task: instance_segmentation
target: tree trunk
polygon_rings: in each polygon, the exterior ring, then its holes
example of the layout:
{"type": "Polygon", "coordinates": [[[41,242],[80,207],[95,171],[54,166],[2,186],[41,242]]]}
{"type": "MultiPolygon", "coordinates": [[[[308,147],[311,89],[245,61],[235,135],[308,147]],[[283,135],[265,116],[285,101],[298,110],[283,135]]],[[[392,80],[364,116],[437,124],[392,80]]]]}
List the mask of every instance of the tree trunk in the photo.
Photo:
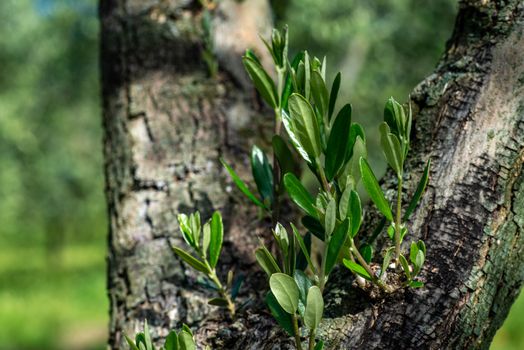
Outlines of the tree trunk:
{"type": "MultiPolygon", "coordinates": [[[[319,337],[327,341],[327,349],[457,349],[488,348],[492,338],[518,294],[523,280],[524,184],[524,6],[521,0],[500,1],[461,1],[454,33],[436,70],[416,88],[411,97],[415,116],[409,165],[411,177],[406,180],[405,191],[411,195],[427,158],[432,160],[430,186],[409,226],[409,238],[422,238],[429,249],[423,274],[425,288],[402,290],[385,297],[372,297],[351,285],[353,279],[343,270],[338,271],[328,285],[327,308],[319,337]]],[[[203,78],[203,66],[183,59],[199,51],[188,43],[153,41],[151,29],[142,34],[135,19],[122,21],[123,7],[103,7],[104,118],[105,122],[108,198],[111,219],[109,285],[112,304],[111,345],[119,344],[121,329],[133,329],[145,317],[154,321],[159,336],[178,319],[197,323],[202,318],[194,304],[203,304],[202,294],[190,288],[183,269],[170,253],[166,238],[174,236],[175,213],[186,208],[238,210],[215,180],[222,176],[215,159],[221,154],[237,155],[236,149],[227,142],[236,136],[235,144],[247,136],[231,127],[231,101],[237,101],[237,88],[222,81],[220,85],[203,78]],[[192,91],[213,91],[206,97],[195,97],[192,91]],[[152,57],[160,58],[161,67],[149,67],[152,57]],[[214,142],[202,141],[201,134],[212,135],[214,142]],[[190,81],[197,86],[184,94],[190,81]],[[178,48],[172,52],[164,51],[166,45],[178,48]],[[118,49],[107,45],[118,41],[118,49]],[[161,52],[151,52],[151,45],[161,52]]],[[[272,349],[293,348],[266,314],[249,312],[230,326],[211,320],[200,325],[197,337],[218,349],[272,349]]],[[[246,239],[249,228],[231,232],[246,239]]],[[[230,217],[230,222],[242,222],[236,215],[230,217]]],[[[247,245],[242,254],[251,254],[247,245]]],[[[386,187],[393,183],[386,177],[386,187]]]]}
{"type": "Polygon", "coordinates": [[[240,56],[248,46],[263,53],[258,35],[266,35],[271,26],[269,6],[265,0],[223,1],[216,7],[202,8],[199,1],[102,0],[100,4],[102,39],[101,51],[106,189],[110,222],[109,235],[108,280],[111,314],[109,345],[113,348],[123,348],[123,334],[133,335],[143,327],[144,318],[149,321],[155,337],[166,336],[169,329],[181,326],[181,320],[191,325],[199,323],[210,311],[204,291],[193,284],[193,273],[176,259],[171,249],[171,244],[182,245],[176,219],[177,213],[200,210],[206,220],[215,209],[223,211],[227,236],[225,245],[227,253],[220,265],[231,266],[234,260],[238,270],[249,268],[253,264],[252,251],[258,242],[245,238],[244,230],[256,231],[256,214],[249,205],[238,206],[227,189],[231,185],[218,158],[223,157],[241,173],[246,169],[247,139],[251,142],[259,136],[258,127],[262,129],[259,106],[243,72],[240,56]],[[220,65],[217,76],[212,78],[202,56],[206,50],[215,52],[213,58],[220,65]],[[214,18],[212,34],[207,37],[203,24],[205,10],[214,18]],[[208,42],[214,42],[212,50],[208,42]]]}

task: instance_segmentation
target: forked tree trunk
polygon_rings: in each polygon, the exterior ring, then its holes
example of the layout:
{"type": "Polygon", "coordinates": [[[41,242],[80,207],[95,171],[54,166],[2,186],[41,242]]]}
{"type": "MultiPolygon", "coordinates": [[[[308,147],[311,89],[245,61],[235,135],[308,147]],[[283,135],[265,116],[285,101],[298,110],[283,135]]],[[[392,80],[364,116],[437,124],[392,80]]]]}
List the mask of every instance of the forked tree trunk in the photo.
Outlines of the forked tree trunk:
{"type": "MultiPolygon", "coordinates": [[[[352,279],[341,270],[328,285],[326,314],[319,336],[327,341],[328,349],[459,349],[488,348],[492,338],[519,292],[524,276],[523,259],[524,205],[524,4],[521,0],[500,1],[461,1],[454,33],[436,70],[414,90],[412,101],[415,116],[412,148],[409,167],[412,177],[407,179],[405,191],[412,193],[425,161],[432,158],[430,187],[409,225],[410,238],[422,238],[428,247],[427,261],[422,275],[426,282],[424,289],[399,291],[384,298],[373,298],[351,286],[352,279]]],[[[177,212],[197,207],[209,214],[210,208],[224,209],[229,222],[250,225],[242,230],[232,224],[231,236],[245,239],[254,224],[245,219],[220,185],[223,177],[217,162],[218,156],[237,157],[248,137],[238,124],[242,114],[237,111],[246,106],[246,97],[224,77],[218,83],[205,77],[205,68],[200,61],[199,41],[190,29],[199,10],[191,6],[167,13],[164,24],[153,6],[137,5],[140,1],[108,1],[102,1],[103,46],[102,50],[107,189],[111,222],[109,268],[109,290],[112,316],[110,344],[115,348],[121,340],[121,331],[136,329],[143,318],[151,319],[159,336],[182,319],[195,324],[202,319],[204,299],[201,292],[188,285],[184,270],[171,254],[168,241],[175,233],[177,212]]],[[[267,315],[249,312],[231,326],[212,319],[202,323],[197,337],[218,349],[265,349],[292,348],[267,315]]],[[[249,245],[239,244],[239,256],[251,254],[249,245]]]]}

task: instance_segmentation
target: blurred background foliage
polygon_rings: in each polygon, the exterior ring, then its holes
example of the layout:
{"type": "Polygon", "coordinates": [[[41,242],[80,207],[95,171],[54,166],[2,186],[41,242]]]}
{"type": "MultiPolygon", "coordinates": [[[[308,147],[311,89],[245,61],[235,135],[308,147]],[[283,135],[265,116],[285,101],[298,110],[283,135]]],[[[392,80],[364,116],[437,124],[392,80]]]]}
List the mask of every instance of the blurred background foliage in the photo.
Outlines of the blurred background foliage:
{"type": "MultiPolygon", "coordinates": [[[[99,89],[97,0],[1,0],[0,5],[0,146],[0,338],[0,349],[103,349],[108,319],[108,305],[105,288],[106,220],[103,184],[102,138],[99,89]]],[[[332,76],[340,70],[346,83],[343,87],[344,100],[352,101],[356,118],[372,135],[382,112],[384,102],[391,94],[403,102],[416,84],[433,69],[451,32],[457,5],[455,0],[288,0],[273,0],[277,24],[289,23],[291,44],[294,50],[306,48],[318,56],[327,55],[332,76]]],[[[499,331],[492,348],[498,350],[524,349],[524,338],[519,319],[524,313],[524,299],[520,297],[503,328],[499,331]]],[[[383,168],[376,154],[375,165],[383,168]]]]}

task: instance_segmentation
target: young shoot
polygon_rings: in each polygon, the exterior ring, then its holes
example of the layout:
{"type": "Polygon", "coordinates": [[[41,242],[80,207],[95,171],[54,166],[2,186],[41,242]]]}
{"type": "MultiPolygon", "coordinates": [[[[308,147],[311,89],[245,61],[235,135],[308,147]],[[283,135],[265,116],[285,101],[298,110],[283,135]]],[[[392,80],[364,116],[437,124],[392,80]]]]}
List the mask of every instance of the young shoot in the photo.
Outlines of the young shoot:
{"type": "Polygon", "coordinates": [[[212,284],[206,283],[206,286],[210,287],[218,293],[219,297],[213,298],[208,301],[209,304],[227,308],[231,317],[235,318],[236,308],[234,301],[238,293],[242,281],[239,277],[233,283],[233,272],[230,270],[228,274],[228,280],[226,286],[219,279],[216,272],[216,266],[219,259],[222,247],[223,237],[223,229],[222,218],[219,212],[215,212],[210,220],[201,227],[200,213],[198,211],[190,215],[180,214],[178,216],[179,226],[185,241],[190,246],[197,257],[186,251],[178,247],[173,247],[175,254],[191,267],[205,275],[212,284]]]}

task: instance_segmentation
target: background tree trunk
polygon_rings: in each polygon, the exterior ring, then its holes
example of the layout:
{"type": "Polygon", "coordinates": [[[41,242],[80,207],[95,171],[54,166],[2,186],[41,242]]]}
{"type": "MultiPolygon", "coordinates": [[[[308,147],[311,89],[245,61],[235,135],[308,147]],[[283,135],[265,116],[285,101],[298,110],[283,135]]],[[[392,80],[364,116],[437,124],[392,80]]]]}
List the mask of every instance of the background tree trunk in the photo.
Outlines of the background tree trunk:
{"type": "MultiPolygon", "coordinates": [[[[428,246],[427,262],[422,275],[427,282],[424,289],[399,291],[384,298],[375,297],[351,287],[352,279],[345,271],[339,271],[329,283],[325,319],[318,335],[327,341],[329,349],[452,349],[487,348],[496,330],[502,323],[523,282],[524,181],[524,4],[520,1],[483,1],[461,1],[454,33],[436,70],[416,88],[411,98],[415,115],[412,149],[405,191],[412,193],[426,159],[432,158],[430,187],[409,225],[410,238],[422,238],[428,246]]],[[[181,319],[195,324],[201,319],[204,302],[201,291],[194,291],[185,278],[187,274],[171,254],[167,239],[175,234],[175,213],[196,207],[208,213],[211,207],[226,210],[232,229],[230,235],[246,239],[251,228],[238,230],[234,224],[247,222],[229,213],[239,210],[217,184],[222,175],[216,159],[220,155],[237,156],[248,137],[238,125],[239,116],[234,106],[245,106],[246,97],[224,78],[218,83],[205,78],[205,67],[198,61],[199,39],[182,37],[198,10],[193,6],[183,7],[169,23],[178,27],[177,36],[158,33],[162,25],[140,6],[103,0],[101,10],[103,27],[104,117],[106,131],[107,191],[111,218],[109,284],[112,306],[111,345],[119,344],[122,329],[136,329],[143,318],[153,319],[158,336],[181,319]]],[[[212,320],[202,323],[198,335],[199,340],[206,339],[214,348],[245,349],[291,348],[266,314],[249,312],[231,326],[212,320]]],[[[241,259],[249,259],[251,246],[240,244],[241,259]]]]}
{"type": "Polygon", "coordinates": [[[253,261],[252,254],[256,241],[245,237],[245,230],[256,230],[256,213],[247,206],[236,205],[228,189],[231,185],[218,158],[223,157],[242,173],[246,168],[247,142],[259,138],[260,113],[253,89],[249,89],[240,58],[247,46],[263,53],[258,34],[266,35],[271,26],[269,6],[265,0],[223,1],[216,7],[202,8],[199,1],[101,0],[100,7],[102,34],[101,63],[102,67],[104,142],[107,199],[110,219],[108,268],[108,289],[111,310],[110,337],[109,343],[112,348],[122,348],[123,333],[131,335],[143,327],[144,318],[148,320],[156,337],[166,336],[169,329],[180,326],[182,321],[192,325],[202,320],[209,312],[205,291],[191,284],[193,271],[187,270],[172,253],[171,244],[182,245],[176,218],[177,213],[200,210],[206,220],[215,209],[223,212],[227,234],[225,246],[226,252],[222,266],[232,266],[231,261],[235,261],[236,271],[249,268],[253,261]],[[220,67],[217,77],[211,78],[202,56],[210,39],[214,44],[215,57],[220,67]],[[204,10],[214,17],[212,35],[207,37],[202,25],[204,10]]]}

